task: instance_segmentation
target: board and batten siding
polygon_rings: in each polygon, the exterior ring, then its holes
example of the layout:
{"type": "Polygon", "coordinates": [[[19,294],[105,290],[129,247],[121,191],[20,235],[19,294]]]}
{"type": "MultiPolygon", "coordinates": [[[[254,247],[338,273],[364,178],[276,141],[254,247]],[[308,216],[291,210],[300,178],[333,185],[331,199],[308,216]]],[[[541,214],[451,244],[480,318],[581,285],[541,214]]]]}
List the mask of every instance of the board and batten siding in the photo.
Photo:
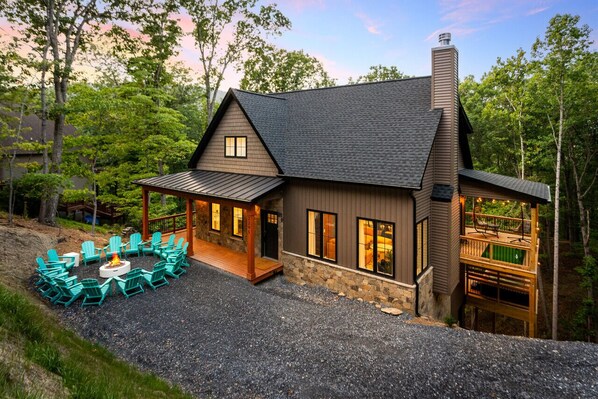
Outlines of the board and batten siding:
{"type": "Polygon", "coordinates": [[[416,222],[418,222],[430,215],[430,199],[434,184],[434,147],[433,145],[422,181],[422,189],[413,193],[416,201],[416,222]]]}
{"type": "Polygon", "coordinates": [[[278,173],[278,169],[236,101],[232,101],[201,156],[197,164],[197,168],[203,170],[234,173],[250,174],[268,176],[276,176],[278,173]],[[247,136],[247,157],[243,158],[225,157],[225,136],[247,136]]]}
{"type": "Polygon", "coordinates": [[[307,257],[307,209],[337,214],[337,265],[357,271],[357,218],[366,218],[395,223],[394,251],[395,257],[395,280],[407,284],[413,284],[413,253],[414,237],[413,202],[407,190],[379,187],[327,182],[320,182],[296,179],[291,179],[286,185],[284,204],[284,222],[285,226],[284,243],[284,251],[307,257]]]}

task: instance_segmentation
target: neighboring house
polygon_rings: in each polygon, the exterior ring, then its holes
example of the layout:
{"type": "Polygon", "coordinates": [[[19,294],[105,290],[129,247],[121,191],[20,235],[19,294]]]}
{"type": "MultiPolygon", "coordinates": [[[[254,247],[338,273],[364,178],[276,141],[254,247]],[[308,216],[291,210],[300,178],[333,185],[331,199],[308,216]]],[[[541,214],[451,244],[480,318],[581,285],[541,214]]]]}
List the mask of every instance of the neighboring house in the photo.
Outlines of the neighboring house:
{"type": "Polygon", "coordinates": [[[135,181],[143,188],[143,237],[158,229],[148,219],[149,191],[187,198],[187,237],[191,244],[189,255],[255,282],[282,268],[289,281],[326,286],[334,291],[437,318],[458,314],[465,304],[529,322],[529,335],[535,335],[535,302],[538,240],[537,227],[537,205],[551,201],[548,185],[473,170],[467,135],[473,132],[458,98],[458,51],[448,43],[432,49],[432,76],[265,95],[230,89],[190,161],[189,171],[135,181]],[[479,202],[482,198],[521,201],[532,215],[528,219],[510,218],[466,212],[467,197],[479,202]],[[245,258],[232,256],[244,252],[245,258]]]}

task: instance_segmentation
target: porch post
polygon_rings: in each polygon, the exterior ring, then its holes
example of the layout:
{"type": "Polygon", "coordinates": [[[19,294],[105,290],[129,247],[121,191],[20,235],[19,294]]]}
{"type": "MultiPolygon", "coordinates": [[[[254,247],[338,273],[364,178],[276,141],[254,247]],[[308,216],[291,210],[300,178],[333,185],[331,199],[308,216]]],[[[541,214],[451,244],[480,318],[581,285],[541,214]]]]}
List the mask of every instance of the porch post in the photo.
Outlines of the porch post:
{"type": "Polygon", "coordinates": [[[186,235],[187,235],[186,239],[189,244],[187,252],[187,255],[190,256],[194,255],[194,245],[193,247],[194,242],[193,221],[193,199],[187,197],[186,202],[186,235]]]}
{"type": "Polygon", "coordinates": [[[255,205],[251,204],[246,210],[247,214],[247,268],[247,279],[250,281],[254,280],[256,276],[255,273],[255,205]]]}
{"type": "Polygon", "coordinates": [[[463,235],[465,234],[465,212],[466,198],[464,195],[460,195],[460,234],[463,235]]]}
{"type": "Polygon", "coordinates": [[[538,235],[538,204],[531,204],[531,223],[530,230],[531,235],[530,240],[531,241],[530,246],[530,255],[531,261],[529,266],[533,268],[534,271],[538,265],[534,264],[536,258],[538,235]]]}
{"type": "Polygon", "coordinates": [[[142,187],[142,238],[144,241],[149,239],[148,211],[149,205],[149,195],[148,190],[142,187]]]}

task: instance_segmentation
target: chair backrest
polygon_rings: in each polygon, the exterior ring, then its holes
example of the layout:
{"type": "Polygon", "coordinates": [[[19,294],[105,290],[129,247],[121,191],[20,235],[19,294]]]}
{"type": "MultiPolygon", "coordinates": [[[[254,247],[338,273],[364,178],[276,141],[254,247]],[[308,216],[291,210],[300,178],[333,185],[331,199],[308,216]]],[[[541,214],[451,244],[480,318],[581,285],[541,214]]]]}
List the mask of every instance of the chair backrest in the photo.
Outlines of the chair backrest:
{"type": "Polygon", "coordinates": [[[184,240],[184,238],[179,238],[179,240],[178,240],[176,245],[174,249],[177,250],[181,250],[183,246],[184,240]]]}
{"type": "Polygon", "coordinates": [[[64,296],[72,296],[73,292],[70,284],[67,284],[65,280],[61,278],[57,278],[55,279],[54,279],[56,286],[60,293],[64,296]]]}
{"type": "Polygon", "coordinates": [[[182,248],[182,251],[185,256],[187,255],[188,245],[189,247],[189,242],[185,242],[185,243],[182,248]]]}
{"type": "Polygon", "coordinates": [[[53,262],[59,262],[60,260],[57,251],[54,249],[49,249],[47,252],[48,257],[48,261],[53,262]]]}
{"type": "Polygon", "coordinates": [[[171,234],[169,237],[169,238],[167,243],[168,247],[172,247],[174,246],[174,242],[176,238],[175,234],[171,234]]]}
{"type": "Polygon", "coordinates": [[[130,235],[129,240],[129,245],[130,249],[136,249],[141,242],[142,242],[142,238],[141,233],[134,233],[130,235]]]}
{"type": "Polygon", "coordinates": [[[121,236],[112,236],[109,241],[109,247],[111,252],[115,252],[120,251],[121,246],[122,244],[122,240],[121,236]]]}
{"type": "Polygon", "coordinates": [[[102,294],[98,281],[95,279],[88,278],[86,279],[81,280],[82,288],[83,292],[86,297],[102,297],[102,294]]]}
{"type": "Polygon", "coordinates": [[[140,268],[136,268],[127,273],[125,281],[125,290],[129,290],[130,289],[135,288],[140,285],[142,276],[142,271],[140,268]]]}
{"type": "Polygon", "coordinates": [[[164,277],[166,269],[166,261],[161,261],[155,264],[152,272],[151,281],[153,283],[164,279],[164,277]]]}
{"type": "Polygon", "coordinates": [[[38,265],[39,270],[43,272],[44,271],[48,270],[48,268],[45,262],[42,257],[38,257],[37,256],[36,261],[38,265]]]}
{"type": "Polygon", "coordinates": [[[151,243],[154,244],[160,244],[162,239],[162,233],[160,232],[155,232],[152,234],[152,238],[151,243]]]}
{"type": "Polygon", "coordinates": [[[86,241],[82,243],[82,253],[87,256],[93,256],[95,251],[95,245],[93,241],[86,241]]]}

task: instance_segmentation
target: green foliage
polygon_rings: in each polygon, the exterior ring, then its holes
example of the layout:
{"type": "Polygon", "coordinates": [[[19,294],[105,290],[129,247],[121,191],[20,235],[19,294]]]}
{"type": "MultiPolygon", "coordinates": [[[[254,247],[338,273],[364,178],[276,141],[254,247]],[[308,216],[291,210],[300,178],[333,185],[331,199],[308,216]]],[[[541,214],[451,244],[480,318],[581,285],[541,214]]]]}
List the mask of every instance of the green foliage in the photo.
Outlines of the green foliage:
{"type": "Polygon", "coordinates": [[[446,325],[451,328],[458,323],[458,321],[452,314],[447,316],[443,319],[443,320],[446,325]]]}
{"type": "MultiPolygon", "coordinates": [[[[63,329],[52,317],[48,316],[23,295],[12,292],[0,283],[0,327],[3,334],[5,333],[23,349],[16,348],[16,351],[22,350],[26,358],[59,377],[63,385],[69,390],[71,398],[119,398],[123,397],[146,398],[190,398],[177,387],[172,387],[167,383],[153,375],[139,372],[132,366],[119,360],[113,355],[101,347],[81,339],[71,332],[63,329]]],[[[2,361],[0,367],[0,397],[40,397],[27,391],[19,381],[10,377],[19,371],[7,369],[2,361]]],[[[36,388],[43,392],[44,386],[39,384],[36,388]]]]}
{"type": "Polygon", "coordinates": [[[368,74],[361,75],[354,80],[350,76],[348,83],[351,84],[374,82],[389,80],[403,79],[413,77],[398,70],[397,66],[391,66],[389,67],[381,65],[370,66],[368,74]]]}
{"type": "MultiPolygon", "coordinates": [[[[75,229],[84,231],[91,232],[92,226],[89,224],[72,220],[71,219],[57,218],[57,224],[62,227],[65,228],[75,229]]],[[[102,234],[106,234],[113,233],[116,231],[120,231],[121,227],[117,225],[113,226],[104,225],[100,226],[95,225],[95,232],[102,234]]]]}
{"type": "Polygon", "coordinates": [[[28,173],[16,182],[18,192],[26,198],[43,200],[49,198],[53,195],[59,193],[61,190],[70,186],[71,182],[68,178],[60,174],[51,173],[47,174],[39,173],[28,173]]]}
{"type": "Polygon", "coordinates": [[[289,51],[271,46],[266,46],[261,49],[257,49],[245,62],[243,69],[244,75],[240,83],[240,89],[263,93],[282,92],[297,90],[334,86],[336,81],[328,75],[320,61],[302,51],[289,51]]]}

